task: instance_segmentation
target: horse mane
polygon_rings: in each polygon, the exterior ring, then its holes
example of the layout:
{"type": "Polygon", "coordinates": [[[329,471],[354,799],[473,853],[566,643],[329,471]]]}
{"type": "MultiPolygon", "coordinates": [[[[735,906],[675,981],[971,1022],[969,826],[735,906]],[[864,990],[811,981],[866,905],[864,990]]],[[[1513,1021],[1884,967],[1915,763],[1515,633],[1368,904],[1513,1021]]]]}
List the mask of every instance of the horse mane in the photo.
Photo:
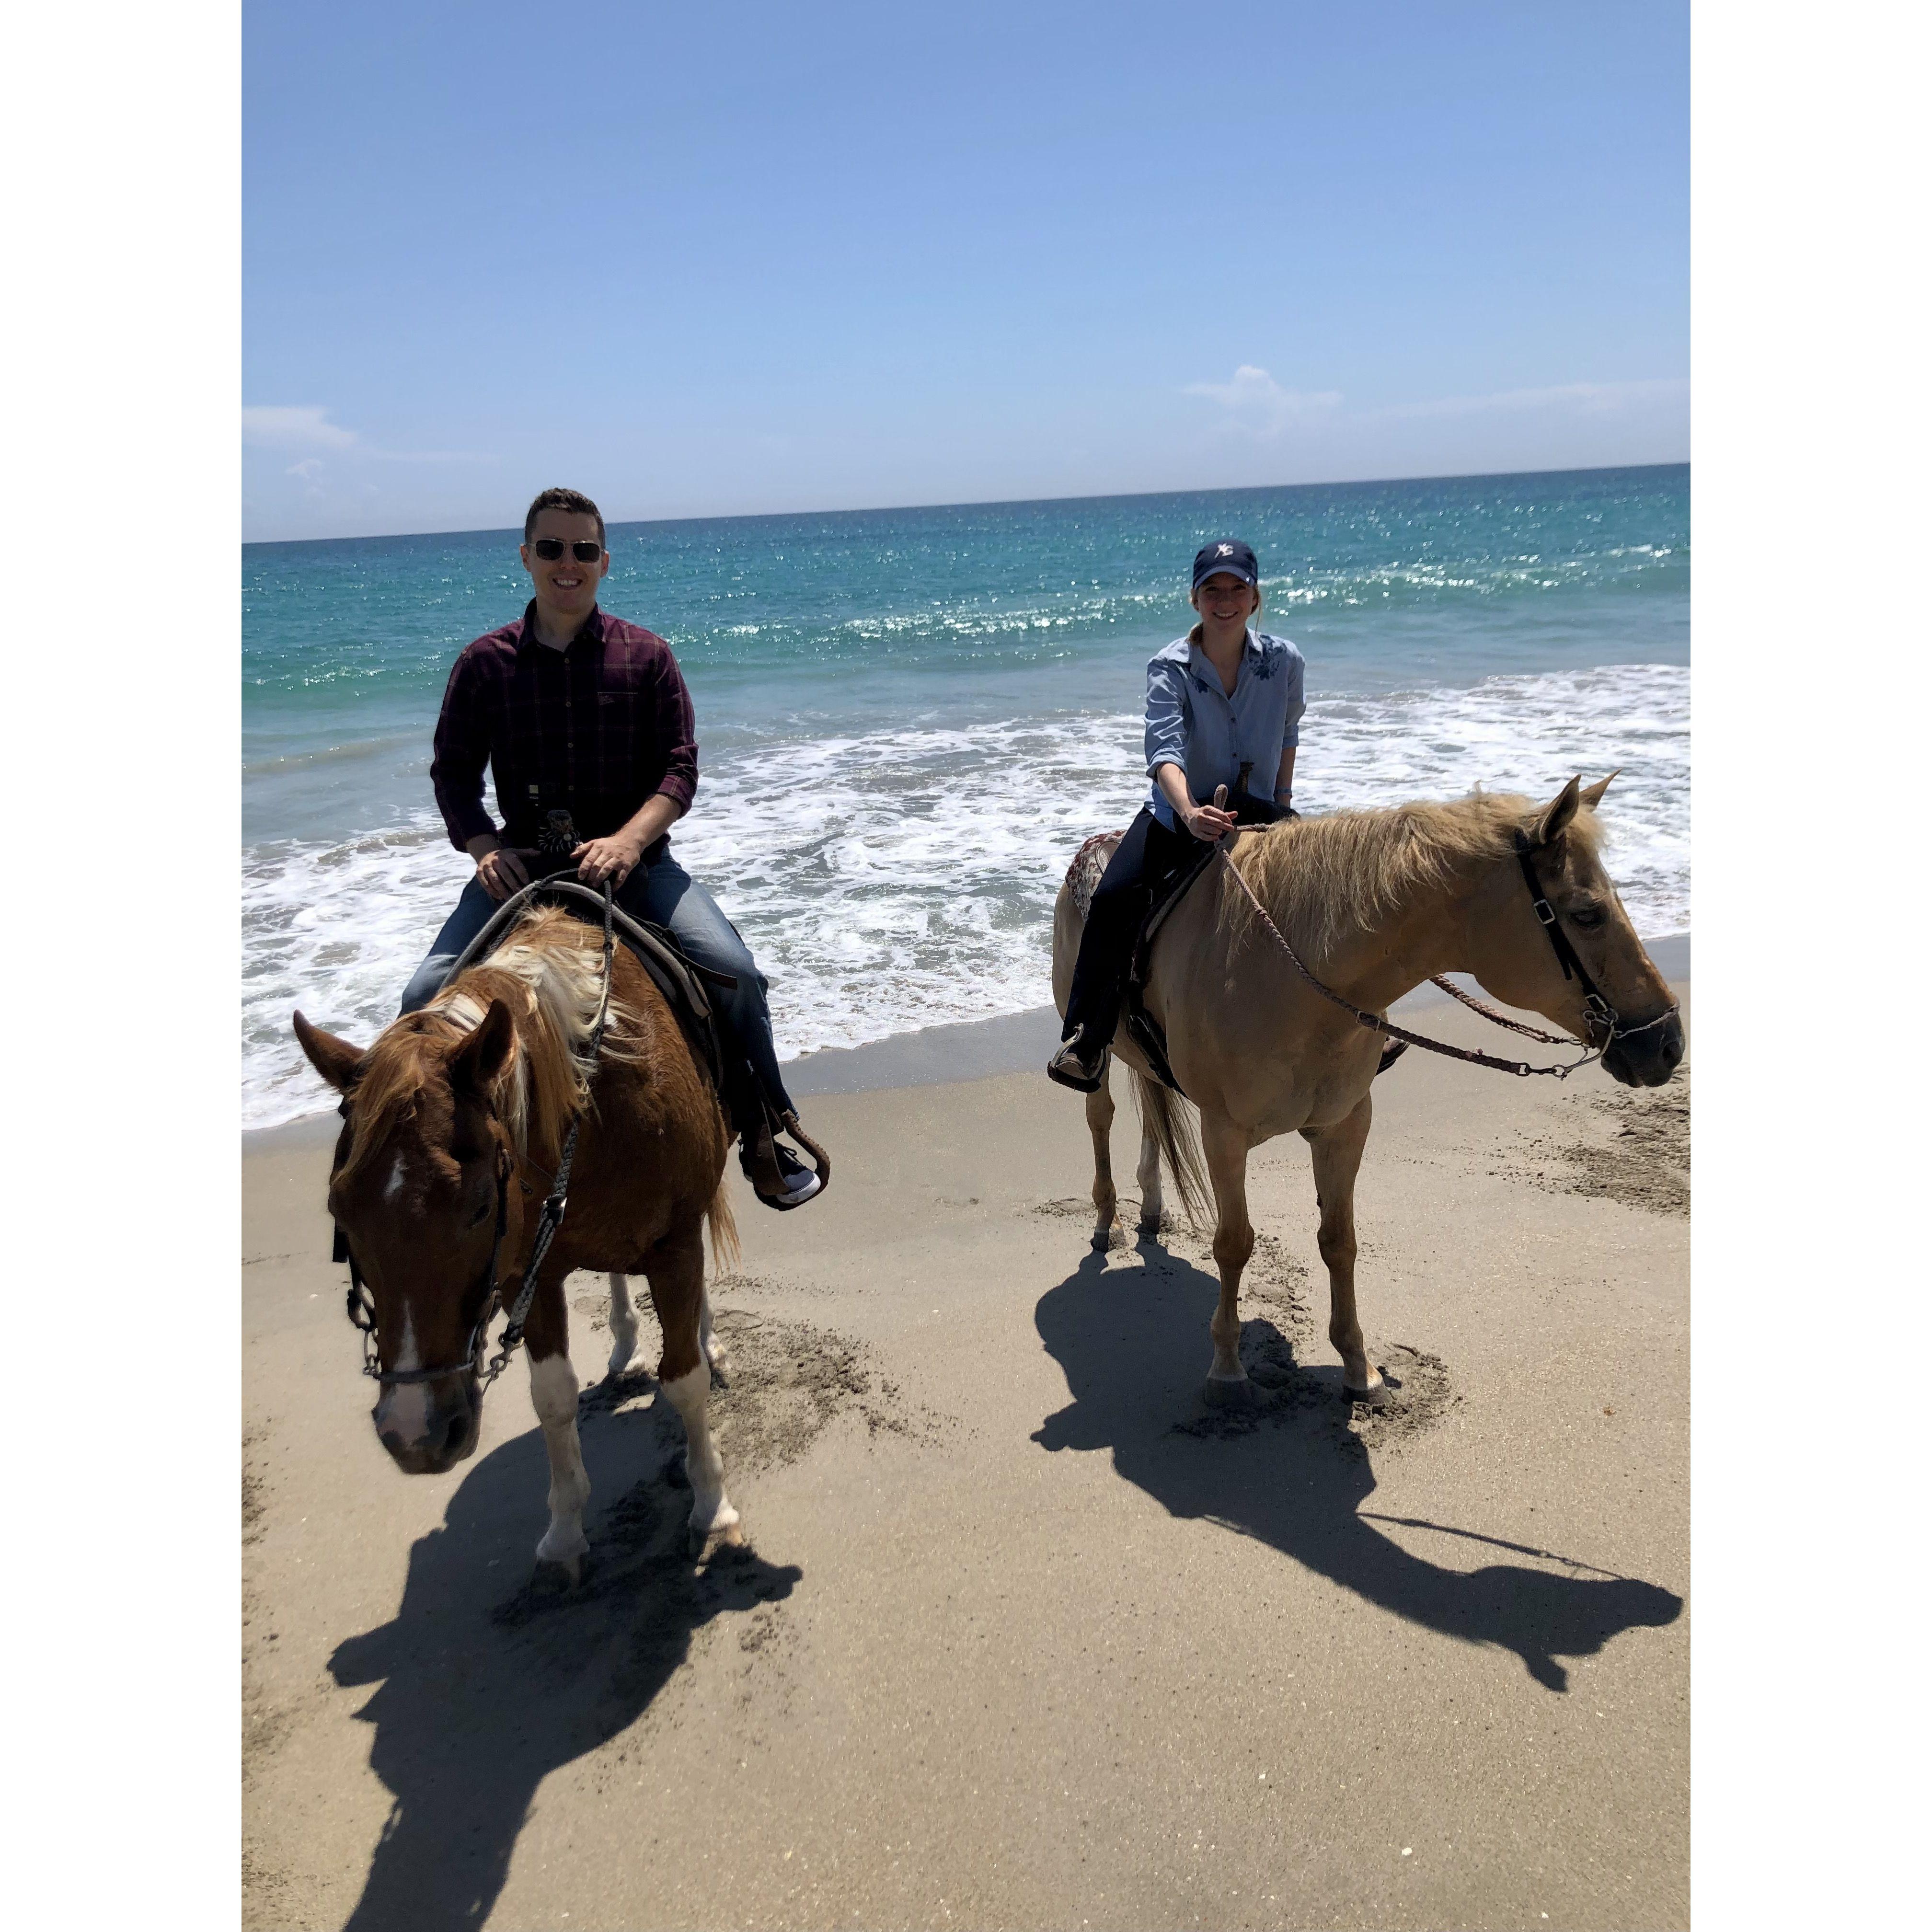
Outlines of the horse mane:
{"type": "MultiPolygon", "coordinates": [[[[1320,957],[1390,919],[1421,892],[1449,890],[1459,878],[1514,853],[1516,832],[1532,832],[1545,807],[1520,794],[1478,791],[1448,802],[1418,801],[1386,808],[1345,810],[1279,823],[1239,838],[1230,856],[1237,869],[1299,951],[1320,957]]],[[[1240,944],[1257,920],[1246,894],[1230,890],[1223,896],[1222,914],[1232,946],[1240,944]]],[[[1564,832],[1594,857],[1600,830],[1593,811],[1581,806],[1564,832]]]]}
{"type": "MultiPolygon", "coordinates": [[[[493,1000],[501,1000],[512,1013],[516,1042],[489,1096],[519,1155],[554,1168],[570,1118],[590,1103],[590,1081],[596,1068],[587,1052],[604,988],[602,933],[560,907],[527,912],[487,961],[469,969],[421,1010],[393,1022],[368,1050],[366,1072],[356,1088],[354,1142],[340,1172],[346,1177],[387,1140],[396,1124],[415,1108],[432,1076],[428,1048],[458,1042],[482,1022],[493,1000]]],[[[613,994],[602,1050],[612,1060],[641,1058],[641,1016],[613,994]]]]}

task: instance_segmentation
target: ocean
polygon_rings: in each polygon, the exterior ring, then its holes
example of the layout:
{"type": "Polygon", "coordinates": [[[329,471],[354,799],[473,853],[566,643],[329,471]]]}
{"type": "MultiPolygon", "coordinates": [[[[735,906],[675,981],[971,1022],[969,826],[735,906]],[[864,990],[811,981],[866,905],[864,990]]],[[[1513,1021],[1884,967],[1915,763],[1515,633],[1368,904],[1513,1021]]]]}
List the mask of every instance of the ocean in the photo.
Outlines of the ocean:
{"type": "MultiPolygon", "coordinates": [[[[699,724],[700,789],[674,845],[743,932],[768,977],[781,1057],[1048,1004],[1052,901],[1071,854],[1089,833],[1124,824],[1145,795],[1140,722],[1147,657],[1188,628],[1187,568],[1202,542],[1236,534],[1261,557],[1268,630],[1294,640],[1309,666],[1295,800],[1305,812],[1495,788],[1550,794],[1571,774],[1623,771],[1605,803],[1610,867],[1641,932],[1687,930],[1689,907],[1689,468],[1654,468],[614,525],[602,607],[667,638],[691,687],[699,724]]],[[[290,1031],[291,1009],[358,1042],[378,1031],[472,869],[448,842],[429,790],[430,740],[448,670],[464,643],[521,612],[529,594],[512,531],[243,546],[243,1126],[268,1126],[328,1103],[290,1031]]]]}

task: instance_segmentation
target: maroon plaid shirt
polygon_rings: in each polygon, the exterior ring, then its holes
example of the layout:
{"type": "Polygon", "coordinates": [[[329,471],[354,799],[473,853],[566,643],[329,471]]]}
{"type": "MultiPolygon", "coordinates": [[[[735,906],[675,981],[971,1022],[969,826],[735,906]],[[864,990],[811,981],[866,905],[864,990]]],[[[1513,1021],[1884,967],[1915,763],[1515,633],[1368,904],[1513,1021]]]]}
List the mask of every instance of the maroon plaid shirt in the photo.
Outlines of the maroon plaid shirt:
{"type": "Polygon", "coordinates": [[[497,830],[482,802],[484,766],[492,770],[506,844],[531,847],[550,809],[568,809],[580,839],[616,832],[652,795],[662,792],[687,811],[698,782],[694,714],[688,690],[668,645],[654,633],[595,610],[564,652],[536,641],[533,602],[521,619],[476,640],[460,652],[449,677],[435,735],[432,784],[454,844],[465,850],[470,838],[497,830]]]}

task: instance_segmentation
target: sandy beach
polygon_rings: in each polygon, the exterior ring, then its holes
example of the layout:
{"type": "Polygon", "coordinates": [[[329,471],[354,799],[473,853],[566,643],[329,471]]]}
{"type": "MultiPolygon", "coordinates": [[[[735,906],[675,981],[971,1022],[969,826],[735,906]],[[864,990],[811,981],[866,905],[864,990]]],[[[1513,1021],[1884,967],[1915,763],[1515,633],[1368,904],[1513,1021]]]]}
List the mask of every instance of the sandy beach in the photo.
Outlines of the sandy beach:
{"type": "MultiPolygon", "coordinates": [[[[1401,1384],[1390,1411],[1356,1420],[1340,1396],[1306,1149],[1294,1138],[1258,1150],[1250,1168],[1258,1246],[1242,1308],[1257,1411],[1210,1416],[1198,1400],[1215,1287],[1204,1228],[1098,1255],[1089,1251],[1090,1159],[1079,1101],[1042,1078],[1039,1015],[801,1061],[796,1088],[837,1167],[826,1199],[784,1217],[760,1210],[734,1176],[744,1260],[712,1291],[734,1367],[712,1410],[750,1546],[698,1567],[685,1556],[680,1426],[642,1375],[606,1382],[603,1279],[572,1277],[593,1567],[575,1592],[532,1588],[545,1465],[520,1366],[490,1396],[477,1455],[446,1478],[404,1478],[376,1444],[322,1208],[333,1117],[244,1139],[244,1923],[252,1928],[795,1926],[1670,1928],[1688,1920],[1688,1065],[1666,1088],[1631,1094],[1594,1068],[1568,1082],[1514,1079],[1412,1052],[1382,1080],[1359,1190],[1360,1311],[1374,1357],[1401,1384]]],[[[1418,1009],[1444,1039],[1486,1045],[1480,1022],[1439,1000],[1418,1009]]],[[[1115,1169],[1130,1187],[1136,1130],[1118,1075],[1115,1169]]],[[[1688,940],[1653,949],[1688,1004],[1688,940]]]]}

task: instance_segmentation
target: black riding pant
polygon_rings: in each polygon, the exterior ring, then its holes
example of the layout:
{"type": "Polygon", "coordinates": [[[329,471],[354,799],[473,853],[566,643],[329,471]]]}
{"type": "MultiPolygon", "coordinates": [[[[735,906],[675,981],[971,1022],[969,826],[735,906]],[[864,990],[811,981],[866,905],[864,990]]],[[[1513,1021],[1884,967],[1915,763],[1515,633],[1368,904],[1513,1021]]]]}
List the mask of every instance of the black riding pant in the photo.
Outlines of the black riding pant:
{"type": "Polygon", "coordinates": [[[1118,1024],[1134,941],[1158,897],[1203,846],[1184,830],[1169,831],[1155,818],[1150,808],[1143,806],[1117,847],[1096,889],[1078,954],[1062,1037],[1071,1040],[1077,1028],[1083,1030],[1086,1043],[1111,1042],[1118,1024]]]}

